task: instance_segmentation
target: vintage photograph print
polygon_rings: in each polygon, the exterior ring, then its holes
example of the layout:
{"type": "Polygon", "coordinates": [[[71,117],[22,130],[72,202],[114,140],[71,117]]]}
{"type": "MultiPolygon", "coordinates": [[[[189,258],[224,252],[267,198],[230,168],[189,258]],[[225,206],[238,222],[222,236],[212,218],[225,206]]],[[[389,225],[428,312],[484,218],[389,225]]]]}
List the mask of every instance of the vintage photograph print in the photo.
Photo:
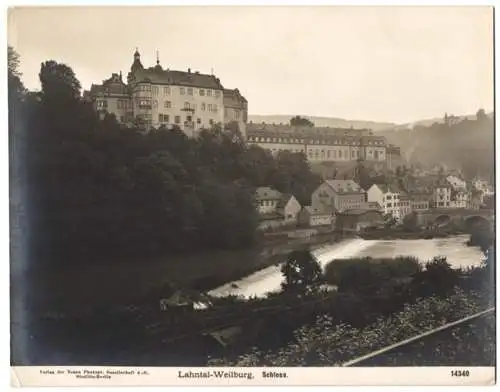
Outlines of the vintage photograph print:
{"type": "Polygon", "coordinates": [[[90,385],[483,385],[495,383],[496,347],[495,262],[494,8],[486,6],[370,6],[280,6],[32,7],[8,8],[8,119],[10,162],[11,383],[21,386],[90,385]]]}

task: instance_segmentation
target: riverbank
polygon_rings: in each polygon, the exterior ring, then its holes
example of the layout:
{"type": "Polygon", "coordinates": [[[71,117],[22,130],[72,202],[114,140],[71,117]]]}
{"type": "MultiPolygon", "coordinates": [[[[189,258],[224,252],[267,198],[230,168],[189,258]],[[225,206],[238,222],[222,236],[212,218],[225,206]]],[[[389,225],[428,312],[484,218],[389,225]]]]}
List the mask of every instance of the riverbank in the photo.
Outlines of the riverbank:
{"type": "Polygon", "coordinates": [[[66,314],[80,314],[96,308],[104,308],[127,305],[143,298],[154,297],[158,295],[164,285],[169,284],[178,287],[200,291],[207,291],[232,281],[240,279],[262,269],[282,262],[284,256],[297,247],[309,245],[313,246],[330,243],[332,239],[332,234],[323,234],[308,238],[291,239],[287,238],[265,242],[251,249],[235,251],[209,251],[183,255],[178,255],[150,260],[128,260],[117,262],[70,263],[51,268],[28,271],[20,276],[26,284],[14,283],[17,288],[24,287],[28,290],[23,295],[28,312],[35,317],[49,313],[58,312],[66,314]]]}
{"type": "MultiPolygon", "coordinates": [[[[466,236],[451,236],[443,239],[380,240],[366,240],[359,238],[348,241],[337,242],[330,245],[322,245],[317,249],[313,249],[313,254],[323,268],[333,260],[345,260],[370,257],[375,258],[386,258],[390,259],[401,256],[414,257],[424,262],[430,261],[436,256],[445,256],[454,269],[465,268],[480,265],[483,255],[478,248],[465,246],[466,236]]],[[[279,290],[283,278],[279,266],[272,266],[261,270],[242,279],[233,281],[218,288],[208,293],[215,296],[226,296],[233,295],[247,297],[265,297],[267,293],[279,290]]]]}
{"type": "MultiPolygon", "coordinates": [[[[398,269],[396,276],[412,274],[412,279],[388,280],[384,274],[372,275],[375,290],[368,291],[359,284],[354,284],[348,291],[324,292],[301,298],[282,293],[266,298],[256,298],[248,301],[231,298],[214,300],[214,306],[204,311],[185,313],[162,312],[153,304],[146,304],[140,308],[117,311],[110,315],[98,314],[83,320],[48,320],[42,326],[40,335],[36,339],[48,356],[39,359],[55,358],[53,364],[88,363],[103,365],[140,366],[205,366],[208,358],[223,358],[229,353],[231,357],[249,353],[250,347],[255,347],[266,357],[286,351],[296,344],[296,331],[312,328],[313,335],[307,334],[313,341],[324,343],[328,340],[314,334],[314,330],[323,333],[339,332],[338,339],[326,348],[335,355],[321,365],[332,365],[341,359],[347,360],[380,347],[371,347],[372,343],[378,346],[384,346],[393,342],[379,341],[380,337],[405,338],[407,333],[414,333],[423,327],[422,323],[432,328],[440,325],[427,325],[433,319],[441,323],[467,316],[489,305],[487,294],[476,295],[485,289],[481,270],[463,272],[465,279],[461,279],[454,273],[454,279],[444,293],[437,293],[444,287],[439,279],[435,279],[427,273],[415,275],[413,270],[406,268],[398,269]],[[416,318],[415,322],[397,322],[406,329],[394,336],[384,332],[374,341],[372,331],[382,330],[377,323],[383,318],[391,317],[398,312],[402,312],[402,319],[407,321],[416,318]],[[224,348],[209,332],[219,332],[231,349],[224,348]],[[345,358],[335,349],[336,343],[347,344],[349,349],[345,358]],[[450,320],[443,320],[443,309],[450,309],[450,320]],[[323,325],[318,318],[328,317],[329,321],[323,325]],[[415,291],[423,285],[429,289],[421,292],[415,291]],[[429,298],[426,303],[418,302],[419,297],[429,298]],[[407,307],[414,303],[419,309],[413,310],[407,307]],[[370,348],[358,346],[363,343],[370,343],[370,348]],[[460,292],[452,293],[457,285],[460,292]],[[107,347],[106,353],[102,352],[103,345],[107,347]],[[443,296],[433,297],[436,293],[443,296]]],[[[265,366],[265,360],[259,355],[254,366],[265,366]]],[[[378,262],[372,266],[384,273],[388,270],[378,262]]],[[[447,267],[444,276],[454,272],[447,267]]],[[[308,360],[312,361],[318,357],[311,356],[308,360]]],[[[291,363],[295,363],[292,355],[291,363]]]]}
{"type": "Polygon", "coordinates": [[[406,231],[402,229],[383,229],[379,230],[375,230],[363,232],[359,233],[359,237],[368,240],[407,240],[432,239],[447,238],[451,236],[465,234],[464,232],[458,231],[439,231],[433,230],[411,231],[406,231]]]}

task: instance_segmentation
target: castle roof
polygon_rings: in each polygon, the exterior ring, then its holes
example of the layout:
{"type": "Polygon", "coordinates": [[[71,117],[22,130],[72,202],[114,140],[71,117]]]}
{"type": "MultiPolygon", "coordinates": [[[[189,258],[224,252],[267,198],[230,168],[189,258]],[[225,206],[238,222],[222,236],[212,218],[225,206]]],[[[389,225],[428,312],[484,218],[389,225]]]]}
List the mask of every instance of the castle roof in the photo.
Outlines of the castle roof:
{"type": "Polygon", "coordinates": [[[234,107],[239,108],[246,103],[247,103],[247,101],[241,94],[238,89],[224,89],[223,94],[224,102],[224,106],[229,107],[234,107]]]}
{"type": "Polygon", "coordinates": [[[223,87],[219,79],[212,75],[204,74],[197,72],[192,72],[190,69],[186,72],[167,69],[163,70],[160,65],[145,69],[138,69],[131,73],[136,83],[147,82],[157,84],[176,85],[190,87],[194,87],[211,89],[222,90],[223,87]]]}
{"type": "Polygon", "coordinates": [[[128,88],[126,84],[122,80],[121,75],[117,74],[118,73],[113,73],[110,78],[103,81],[102,84],[92,84],[90,88],[90,94],[91,96],[103,94],[106,95],[124,95],[128,94],[128,88]]]}
{"type": "Polygon", "coordinates": [[[384,136],[368,135],[368,130],[361,130],[340,128],[318,127],[298,127],[287,125],[253,124],[247,124],[247,136],[249,140],[262,137],[272,139],[280,138],[284,141],[306,144],[321,144],[330,145],[334,144],[349,145],[378,145],[382,146],[386,144],[386,140],[384,136]]]}

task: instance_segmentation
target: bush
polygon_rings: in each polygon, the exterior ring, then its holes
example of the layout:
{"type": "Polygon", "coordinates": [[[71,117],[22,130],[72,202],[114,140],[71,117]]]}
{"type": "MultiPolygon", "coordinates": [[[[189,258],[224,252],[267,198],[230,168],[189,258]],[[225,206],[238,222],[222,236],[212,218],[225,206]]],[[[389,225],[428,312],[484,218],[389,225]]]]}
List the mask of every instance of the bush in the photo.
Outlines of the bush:
{"type": "Polygon", "coordinates": [[[417,259],[412,257],[405,257],[401,256],[392,259],[388,258],[375,259],[368,257],[357,259],[335,260],[328,264],[325,269],[324,279],[330,284],[338,286],[338,292],[346,292],[350,291],[367,294],[371,294],[379,292],[381,288],[405,280],[405,278],[410,278],[421,271],[422,267],[417,259]]]}
{"type": "MultiPolygon", "coordinates": [[[[314,325],[301,327],[295,331],[295,341],[274,352],[264,352],[255,348],[233,360],[226,358],[210,360],[208,365],[235,366],[337,366],[347,361],[372,352],[392,344],[478,312],[481,310],[476,301],[475,297],[457,290],[449,298],[445,299],[434,297],[423,299],[412,305],[406,305],[404,309],[388,318],[381,318],[374,323],[364,328],[355,328],[348,324],[338,324],[329,316],[319,317],[314,325]]],[[[472,350],[483,352],[484,347],[468,347],[472,350]]],[[[449,356],[458,355],[458,353],[448,353],[449,356]]],[[[416,361],[418,366],[418,358],[414,358],[416,361]]]]}
{"type": "Polygon", "coordinates": [[[412,290],[417,297],[424,297],[434,295],[443,297],[449,295],[459,283],[460,270],[454,270],[444,257],[435,257],[433,260],[425,264],[425,269],[416,274],[412,282],[412,290]]]}

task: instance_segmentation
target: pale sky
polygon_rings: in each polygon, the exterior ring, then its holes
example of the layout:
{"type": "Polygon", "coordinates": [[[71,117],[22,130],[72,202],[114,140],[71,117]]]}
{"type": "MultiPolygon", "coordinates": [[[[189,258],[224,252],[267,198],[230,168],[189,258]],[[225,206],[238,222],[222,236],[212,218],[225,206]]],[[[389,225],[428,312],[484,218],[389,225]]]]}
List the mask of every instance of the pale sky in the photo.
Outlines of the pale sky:
{"type": "Polygon", "coordinates": [[[474,113],[480,108],[493,110],[493,9],[489,7],[345,7],[334,6],[297,7],[234,7],[210,6],[172,7],[118,7],[16,8],[10,12],[8,41],[21,56],[21,70],[25,85],[32,89],[39,89],[38,74],[41,62],[52,59],[72,67],[84,88],[109,77],[112,73],[122,71],[125,78],[131,66],[135,47],[139,48],[144,66],[153,66],[159,50],[161,66],[177,70],[196,70],[209,74],[212,68],[226,88],[238,88],[249,101],[249,114],[294,114],[404,123],[426,118],[440,117],[445,113],[458,115],[474,113]]]}

